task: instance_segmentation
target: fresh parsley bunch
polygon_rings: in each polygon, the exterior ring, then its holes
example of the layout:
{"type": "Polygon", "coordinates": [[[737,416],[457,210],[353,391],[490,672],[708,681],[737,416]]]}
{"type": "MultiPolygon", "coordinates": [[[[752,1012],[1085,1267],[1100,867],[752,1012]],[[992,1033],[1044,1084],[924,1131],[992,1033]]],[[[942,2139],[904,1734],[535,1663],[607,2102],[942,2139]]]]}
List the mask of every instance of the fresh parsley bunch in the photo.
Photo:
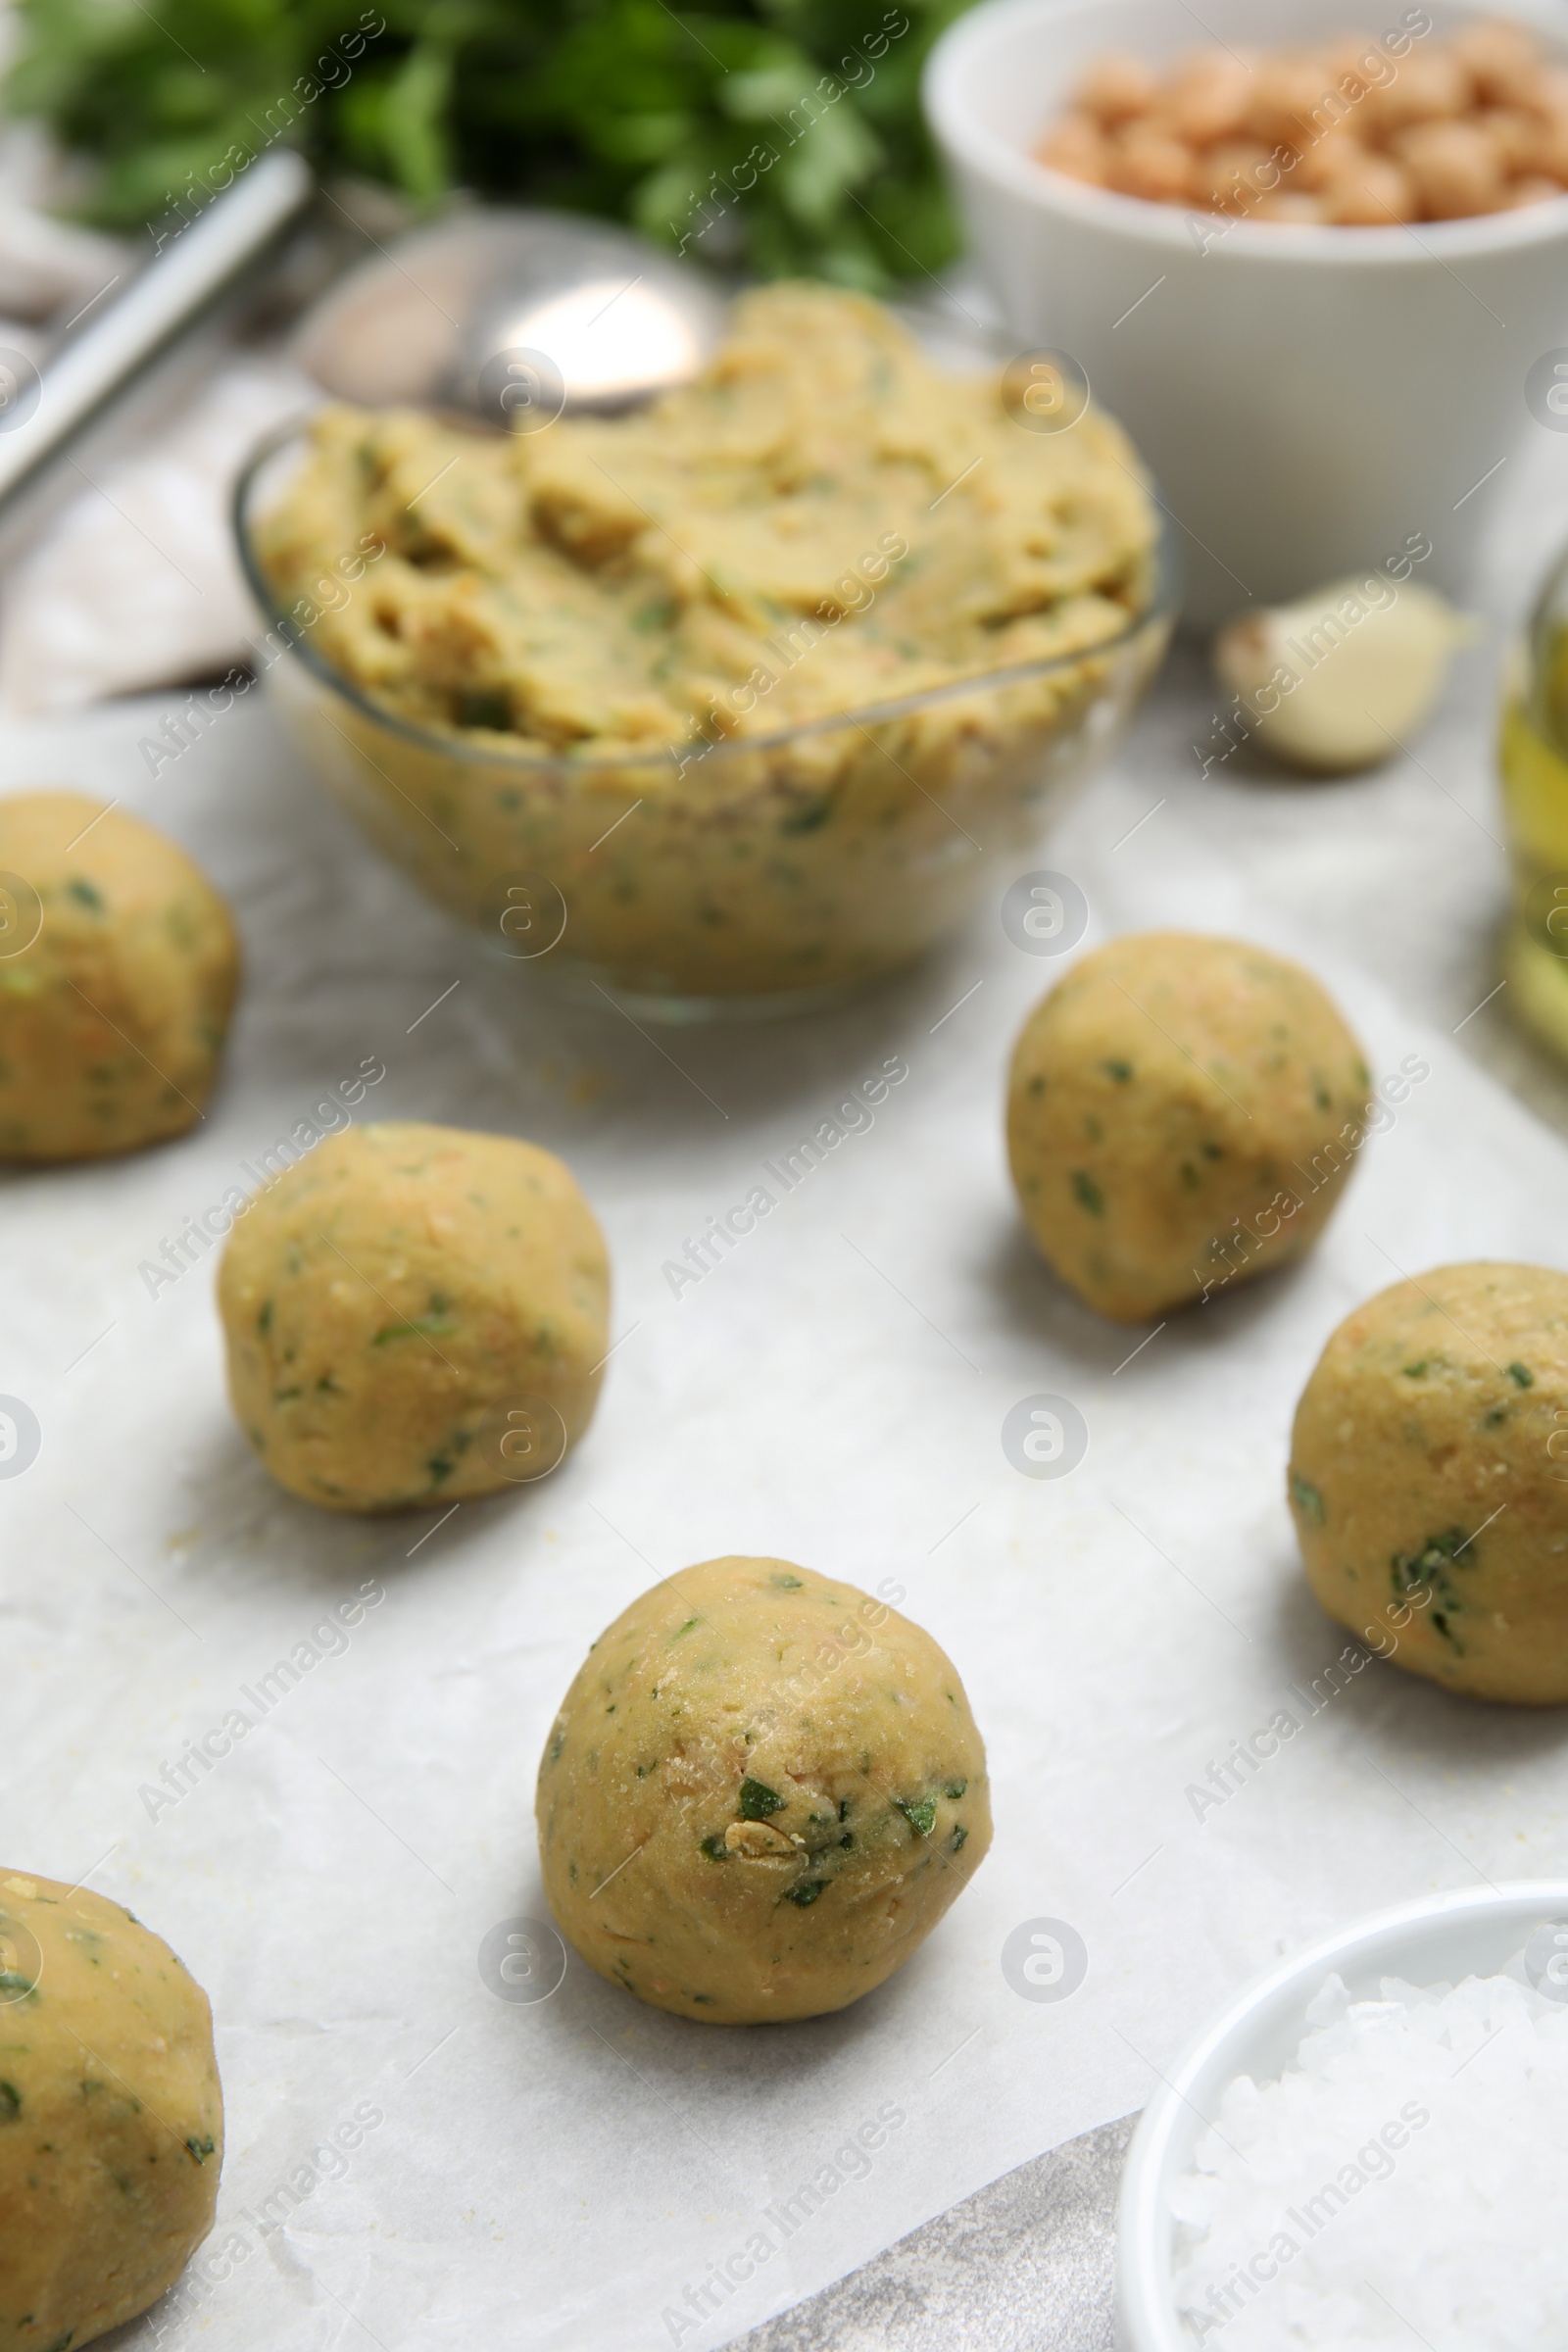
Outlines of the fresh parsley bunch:
{"type": "Polygon", "coordinates": [[[871,289],[938,268],[954,251],[953,223],[919,108],[919,72],[934,37],[966,3],[959,0],[19,0],[24,42],[7,85],[10,110],[40,117],[90,166],[89,217],[105,225],[131,230],[226,183],[234,162],[285,138],[324,172],[370,175],[425,208],[456,187],[620,218],[666,243],[767,275],[806,272],[871,289]]]}

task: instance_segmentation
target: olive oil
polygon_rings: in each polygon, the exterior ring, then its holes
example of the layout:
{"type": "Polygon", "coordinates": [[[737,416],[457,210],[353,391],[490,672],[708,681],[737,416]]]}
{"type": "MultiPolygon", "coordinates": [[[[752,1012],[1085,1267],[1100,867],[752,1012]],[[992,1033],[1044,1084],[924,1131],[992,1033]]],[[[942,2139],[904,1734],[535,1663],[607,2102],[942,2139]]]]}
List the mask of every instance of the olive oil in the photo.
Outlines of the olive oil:
{"type": "Polygon", "coordinates": [[[1568,588],[1568,564],[1549,581],[1509,684],[1502,716],[1498,753],[1513,872],[1514,909],[1506,943],[1504,966],[1513,1012],[1561,1054],[1568,1058],[1568,617],[1562,607],[1568,588]]]}

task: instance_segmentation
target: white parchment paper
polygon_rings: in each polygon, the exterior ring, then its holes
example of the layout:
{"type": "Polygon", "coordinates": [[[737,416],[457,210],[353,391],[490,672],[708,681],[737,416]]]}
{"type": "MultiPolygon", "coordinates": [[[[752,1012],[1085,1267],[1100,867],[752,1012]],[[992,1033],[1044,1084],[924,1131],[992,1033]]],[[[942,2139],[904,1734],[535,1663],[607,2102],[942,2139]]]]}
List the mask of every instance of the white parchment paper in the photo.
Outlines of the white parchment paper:
{"type": "MultiPolygon", "coordinates": [[[[1466,1705],[1375,1664],[1306,1721],[1300,1698],[1345,1644],[1303,1592],[1281,1492],[1294,1398],[1332,1326],[1399,1270],[1483,1253],[1568,1263],[1568,1150],[1477,1065],[1478,1039],[1550,1108],[1565,1093],[1480,1000],[1502,880],[1487,755],[1490,654],[1411,762],[1351,786],[1291,787],[1196,767],[1211,691],[1180,662],[1123,752],[1038,860],[1075,874],[1094,909],[1087,943],[1151,920],[1236,930],[1306,956],[1338,994],[1381,1076],[1413,1054],[1430,1067],[1363,1162],[1311,1262],[1145,1334],[1100,1323],[1054,1283],[1019,1236],[999,1134],[1003,1070],[1022,1013],[1059,969],[1014,950],[992,912],[918,973],[834,1017],[743,1032],[660,1033],[550,1005],[377,864],[304,775],[255,697],[152,782],[136,750],[153,710],[14,731],[0,752],[0,788],[58,780],[124,799],[188,843],[237,904],[249,968],[224,1089],[194,1137],[127,1162],[6,1180],[0,1386],[38,1414],[40,1458],[0,1490],[6,1861],[115,1894],[172,1941],[213,1997],[230,2134],[216,2234],[179,2291],[121,2340],[221,2352],[716,2346],[1042,2148],[1141,2104],[1180,2041],[1236,1984],[1310,1934],[1425,1889],[1568,1865],[1561,1716],[1466,1705]],[[777,1552],[872,1588],[888,1578],[958,1664],[991,1749],[998,1841],[971,1889],[904,1973],[848,2013],[808,2025],[723,2033],[654,2014],[573,1962],[549,2001],[503,2002],[480,1981],[479,1945],[502,1921],[541,1914],[530,1793],[547,1724],[589,1641],[656,1575],[726,1550],[777,1552]],[[318,1515],[273,1489],[227,1416],[209,1258],[151,1295],[139,1266],[367,1058],[386,1066],[363,1109],[516,1131],[564,1154],[596,1203],[614,1256],[616,1350],[597,1424],[573,1460],[539,1488],[450,1515],[373,1523],[318,1515]],[[726,1261],[674,1298],[662,1264],[890,1055],[909,1076],[726,1261]],[[1057,1483],[1023,1479],[1002,1453],[1005,1412],[1038,1391],[1068,1395],[1089,1423],[1088,1458],[1057,1483]],[[220,1764],[167,1806],[140,1793],[303,1642],[322,1653],[220,1764]],[[1020,1998],[1000,1965],[1005,1938],[1033,1919],[1065,1920],[1088,1947],[1087,1980],[1060,2003],[1020,1998]],[[1188,1788],[1283,1706],[1304,1727],[1261,1774],[1198,1819],[1188,1788]]],[[[1544,435],[1540,476],[1499,549],[1494,604],[1518,609],[1565,470],[1544,435]]]]}

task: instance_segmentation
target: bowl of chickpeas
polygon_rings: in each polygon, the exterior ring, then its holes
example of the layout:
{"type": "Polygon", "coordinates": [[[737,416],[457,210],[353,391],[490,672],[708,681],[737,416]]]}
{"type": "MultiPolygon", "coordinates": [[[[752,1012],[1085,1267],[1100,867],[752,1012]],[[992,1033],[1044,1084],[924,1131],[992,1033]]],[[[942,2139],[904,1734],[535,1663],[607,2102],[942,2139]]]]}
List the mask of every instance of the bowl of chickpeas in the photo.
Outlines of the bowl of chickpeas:
{"type": "Polygon", "coordinates": [[[1506,20],[1446,0],[1387,9],[1371,29],[1356,29],[1363,0],[1207,0],[1200,24],[1182,0],[981,0],[939,41],[926,67],[925,105],[980,266],[1020,352],[1042,384],[1080,382],[1130,429],[1150,464],[1184,541],[1188,619],[1207,626],[1250,603],[1282,603],[1363,566],[1395,565],[1462,600],[1498,476],[1521,436],[1542,428],[1529,404],[1531,369],[1568,353],[1568,16],[1550,0],[1524,0],[1506,20]]]}

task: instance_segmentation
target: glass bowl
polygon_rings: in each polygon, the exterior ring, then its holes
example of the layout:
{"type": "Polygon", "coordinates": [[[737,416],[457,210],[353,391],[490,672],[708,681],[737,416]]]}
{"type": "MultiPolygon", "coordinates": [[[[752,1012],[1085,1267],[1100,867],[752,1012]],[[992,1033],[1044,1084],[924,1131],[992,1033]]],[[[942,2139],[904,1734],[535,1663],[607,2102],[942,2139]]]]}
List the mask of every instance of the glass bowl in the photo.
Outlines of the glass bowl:
{"type": "MultiPolygon", "coordinates": [[[[304,448],[304,424],[273,433],[250,460],[237,488],[233,517],[241,562],[268,627],[261,653],[270,686],[313,769],[375,843],[442,905],[481,930],[496,951],[533,968],[579,1002],[614,1001],[655,1019],[694,1020],[786,1012],[824,1005],[907,963],[955,929],[1105,756],[1158,664],[1175,621],[1174,553],[1168,526],[1150,562],[1147,599],[1117,634],[1085,651],[984,673],[904,698],[757,735],[670,750],[533,756],[411,723],[376,703],[325,662],[310,634],[319,610],[302,598],[284,612],[258,557],[252,523],[274,503],[304,448]]],[[[318,584],[323,603],[340,603],[356,586],[331,574],[318,584]]]]}

